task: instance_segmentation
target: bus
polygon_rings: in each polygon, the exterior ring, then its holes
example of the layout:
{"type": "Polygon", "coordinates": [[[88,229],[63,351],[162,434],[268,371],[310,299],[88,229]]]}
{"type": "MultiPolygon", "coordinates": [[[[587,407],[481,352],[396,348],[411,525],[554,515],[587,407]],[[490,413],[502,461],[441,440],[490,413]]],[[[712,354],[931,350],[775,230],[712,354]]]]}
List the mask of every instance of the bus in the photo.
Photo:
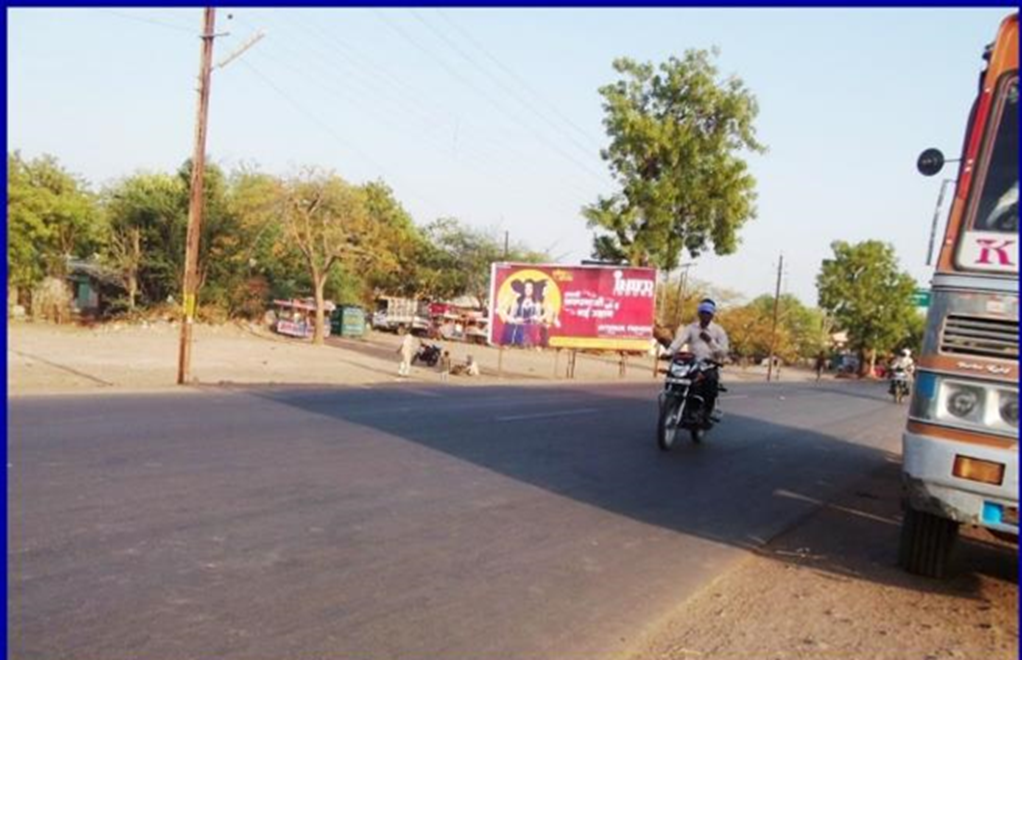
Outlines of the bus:
{"type": "Polygon", "coordinates": [[[919,157],[919,171],[930,176],[939,172],[947,162],[959,163],[952,204],[931,285],[927,324],[903,441],[903,522],[899,553],[901,566],[913,574],[940,578],[948,575],[960,524],[979,525],[1019,546],[1020,525],[1020,217],[1021,121],[1020,56],[1020,14],[1003,19],[994,42],[985,48],[975,101],[970,111],[960,157],[948,162],[937,149],[928,149],[919,157]]]}

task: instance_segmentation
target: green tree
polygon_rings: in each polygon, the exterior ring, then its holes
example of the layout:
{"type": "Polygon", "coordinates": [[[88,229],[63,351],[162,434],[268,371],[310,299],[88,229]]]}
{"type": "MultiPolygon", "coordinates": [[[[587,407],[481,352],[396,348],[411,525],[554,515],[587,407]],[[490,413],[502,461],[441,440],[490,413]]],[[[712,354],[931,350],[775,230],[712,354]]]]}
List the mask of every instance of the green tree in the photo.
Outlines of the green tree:
{"type": "Polygon", "coordinates": [[[626,58],[617,59],[612,65],[622,79],[600,88],[610,144],[601,154],[612,172],[619,190],[611,196],[601,197],[582,211],[590,227],[600,230],[594,238],[594,252],[600,259],[637,265],[653,265],[665,270],[676,268],[684,250],[692,259],[711,247],[717,255],[735,252],[741,227],[755,215],[755,181],[740,154],[766,150],[756,139],[754,123],[758,110],[756,99],[736,76],[721,81],[712,59],[716,51],[688,50],[682,58],[672,57],[658,67],[626,58]]]}
{"type": "Polygon", "coordinates": [[[546,263],[546,254],[532,250],[525,243],[515,242],[506,248],[505,240],[499,238],[498,232],[470,227],[451,217],[435,220],[425,228],[425,233],[430,245],[425,251],[425,265],[435,283],[438,296],[453,296],[465,294],[475,297],[483,307],[488,303],[492,263],[499,262],[546,263]]]}
{"type": "Polygon", "coordinates": [[[353,273],[365,293],[375,291],[398,295],[417,296],[430,290],[424,276],[425,236],[388,186],[383,181],[373,181],[361,187],[369,217],[366,233],[362,241],[366,253],[355,260],[353,273]]]}
{"type": "Polygon", "coordinates": [[[316,308],[314,343],[321,344],[324,340],[324,320],[325,290],[330,278],[355,270],[359,262],[376,253],[365,245],[371,229],[372,218],[367,205],[365,192],[332,173],[311,171],[285,183],[284,223],[289,241],[302,257],[313,289],[316,308]]]}
{"type": "Polygon", "coordinates": [[[130,263],[136,267],[136,282],[140,296],[146,303],[157,303],[176,293],[180,283],[184,254],[188,193],[178,176],[164,173],[139,173],[120,180],[101,194],[106,216],[107,240],[104,256],[107,266],[123,272],[126,262],[123,250],[127,249],[134,256],[135,238],[139,238],[139,259],[130,263]]]}
{"type": "MultiPolygon", "coordinates": [[[[775,351],[786,363],[799,358],[813,358],[826,344],[826,320],[822,310],[806,306],[794,295],[785,293],[780,296],[777,314],[777,343],[774,347],[775,351]]],[[[760,316],[766,318],[772,329],[772,323],[774,299],[773,295],[766,294],[756,298],[750,304],[760,316]]],[[[766,351],[758,356],[765,356],[768,352],[768,343],[766,351]]]]}
{"type": "MultiPolygon", "coordinates": [[[[135,267],[135,284],[141,297],[148,303],[158,303],[179,295],[183,271],[191,169],[191,161],[186,161],[175,174],[157,173],[139,173],[123,179],[106,190],[102,196],[106,220],[106,238],[105,263],[120,272],[129,290],[131,267],[135,267]]],[[[220,168],[210,163],[205,166],[203,232],[201,237],[199,268],[202,299],[224,305],[222,284],[228,280],[239,265],[240,234],[230,201],[228,181],[220,168]]]]}
{"type": "Polygon", "coordinates": [[[55,158],[47,155],[28,162],[15,152],[8,154],[8,282],[13,291],[23,287],[30,289],[47,276],[61,277],[65,273],[66,261],[71,256],[88,257],[97,250],[101,237],[101,213],[95,197],[83,181],[63,169],[55,158]]]}
{"type": "Polygon", "coordinates": [[[893,246],[880,241],[872,240],[853,244],[837,241],[832,244],[833,259],[824,260],[817,281],[820,306],[832,315],[836,323],[847,332],[851,347],[859,353],[862,374],[874,368],[877,353],[892,349],[916,327],[917,313],[912,301],[916,286],[915,280],[901,269],[893,246]]]}

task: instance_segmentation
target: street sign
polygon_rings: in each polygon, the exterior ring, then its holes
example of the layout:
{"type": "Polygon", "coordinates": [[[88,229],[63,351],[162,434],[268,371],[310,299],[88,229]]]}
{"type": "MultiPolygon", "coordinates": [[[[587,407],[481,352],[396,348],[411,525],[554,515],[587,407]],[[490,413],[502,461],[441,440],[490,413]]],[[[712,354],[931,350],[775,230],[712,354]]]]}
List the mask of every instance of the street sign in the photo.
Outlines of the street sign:
{"type": "Polygon", "coordinates": [[[913,305],[919,308],[927,308],[930,304],[930,289],[917,289],[913,296],[913,305]]]}

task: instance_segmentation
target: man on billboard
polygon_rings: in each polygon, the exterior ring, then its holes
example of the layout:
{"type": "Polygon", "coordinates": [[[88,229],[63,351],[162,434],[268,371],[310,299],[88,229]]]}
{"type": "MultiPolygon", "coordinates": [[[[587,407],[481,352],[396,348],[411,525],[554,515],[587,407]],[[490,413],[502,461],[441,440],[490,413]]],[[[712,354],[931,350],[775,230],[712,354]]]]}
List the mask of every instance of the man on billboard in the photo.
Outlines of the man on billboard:
{"type": "MultiPolygon", "coordinates": [[[[686,326],[682,324],[669,348],[671,360],[686,344],[689,352],[697,359],[712,362],[720,365],[725,362],[729,349],[729,339],[724,329],[713,321],[717,307],[713,300],[706,298],[699,303],[696,321],[686,326]]],[[[709,378],[700,387],[708,416],[712,414],[719,389],[719,368],[708,373],[709,378]]]]}

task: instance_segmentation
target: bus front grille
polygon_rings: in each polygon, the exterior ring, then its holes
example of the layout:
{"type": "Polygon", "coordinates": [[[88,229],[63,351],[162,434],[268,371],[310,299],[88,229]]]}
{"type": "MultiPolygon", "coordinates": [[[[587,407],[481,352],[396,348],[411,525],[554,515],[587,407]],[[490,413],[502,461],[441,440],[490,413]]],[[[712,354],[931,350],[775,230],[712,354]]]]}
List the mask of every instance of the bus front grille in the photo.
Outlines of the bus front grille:
{"type": "Polygon", "coordinates": [[[1004,320],[981,316],[952,314],[947,316],[942,332],[940,349],[942,353],[957,355],[986,357],[1007,360],[1020,360],[1020,325],[1018,320],[1004,320]]]}

